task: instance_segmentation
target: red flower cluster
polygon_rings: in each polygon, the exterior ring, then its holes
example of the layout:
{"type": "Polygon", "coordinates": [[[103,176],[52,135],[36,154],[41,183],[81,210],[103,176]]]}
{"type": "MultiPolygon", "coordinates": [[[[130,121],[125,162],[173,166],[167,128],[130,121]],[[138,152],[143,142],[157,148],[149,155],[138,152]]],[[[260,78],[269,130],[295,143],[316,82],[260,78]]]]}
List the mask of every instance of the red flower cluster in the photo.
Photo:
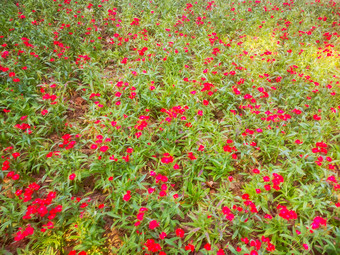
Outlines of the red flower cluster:
{"type": "Polygon", "coordinates": [[[73,250],[69,252],[68,255],[86,255],[88,254],[84,251],[80,251],[78,254],[77,251],[73,250]]]}
{"type": "Polygon", "coordinates": [[[55,192],[49,192],[46,199],[42,199],[38,198],[33,201],[32,204],[27,207],[27,211],[23,217],[23,219],[30,219],[32,218],[31,214],[32,215],[43,217],[48,214],[47,219],[51,219],[55,218],[56,214],[62,211],[62,206],[60,205],[56,206],[56,207],[49,210],[48,211],[47,206],[51,204],[56,195],[55,192]]]}
{"type": "Polygon", "coordinates": [[[65,134],[67,135],[62,136],[63,142],[64,143],[60,144],[59,145],[60,148],[64,148],[64,146],[66,146],[65,149],[67,150],[71,149],[75,146],[76,142],[77,141],[71,141],[69,140],[73,137],[69,134],[65,134]]]}
{"type": "Polygon", "coordinates": [[[287,206],[278,205],[277,208],[277,209],[281,210],[279,212],[279,216],[287,220],[287,221],[292,220],[293,220],[297,219],[297,215],[295,211],[293,210],[289,210],[285,207],[287,206]]]}
{"type": "Polygon", "coordinates": [[[312,223],[311,225],[312,229],[318,229],[321,225],[326,226],[327,224],[327,219],[325,219],[319,216],[318,216],[314,218],[312,223]]]}
{"type": "Polygon", "coordinates": [[[17,232],[15,237],[14,238],[15,241],[19,241],[30,235],[33,235],[34,231],[34,228],[29,225],[28,225],[24,231],[22,228],[19,228],[19,231],[17,232]]]}
{"type": "Polygon", "coordinates": [[[323,142],[317,142],[316,145],[316,147],[312,149],[312,152],[315,153],[319,153],[319,152],[324,154],[328,154],[326,153],[328,152],[326,148],[328,147],[327,144],[326,144],[323,142]]]}
{"type": "Polygon", "coordinates": [[[228,207],[224,207],[222,208],[222,212],[226,217],[226,219],[230,220],[228,221],[233,221],[234,217],[235,217],[234,214],[232,214],[230,209],[228,207]]]}
{"type": "Polygon", "coordinates": [[[173,162],[174,158],[168,153],[164,153],[162,159],[161,157],[161,162],[165,164],[168,164],[173,162]]]}
{"type": "Polygon", "coordinates": [[[155,240],[151,239],[148,239],[144,245],[147,247],[148,251],[153,252],[157,252],[161,250],[162,249],[160,245],[161,244],[156,243],[155,240]]]}
{"type": "Polygon", "coordinates": [[[159,224],[156,220],[152,220],[149,224],[149,228],[152,230],[158,227],[159,225],[159,224]]]}
{"type": "Polygon", "coordinates": [[[128,201],[130,200],[131,196],[131,194],[130,196],[131,192],[129,189],[123,197],[123,200],[127,202],[128,201]]]}
{"type": "Polygon", "coordinates": [[[31,127],[30,125],[26,123],[21,123],[23,124],[16,124],[14,127],[22,130],[29,134],[33,133],[32,132],[31,127]]]}
{"type": "Polygon", "coordinates": [[[24,193],[24,197],[21,196],[22,192],[22,190],[21,189],[17,190],[15,194],[21,199],[23,199],[23,202],[27,202],[31,200],[34,192],[40,189],[40,186],[34,182],[28,186],[25,190],[24,193]]]}
{"type": "MultiPolygon", "coordinates": [[[[56,207],[48,209],[48,208],[53,202],[53,200],[56,196],[56,192],[49,192],[45,198],[37,198],[31,202],[31,204],[27,206],[26,213],[22,218],[25,220],[31,219],[35,217],[40,220],[41,220],[45,217],[50,220],[54,219],[57,213],[60,213],[62,210],[62,205],[57,205],[56,207]]],[[[21,199],[23,199],[23,202],[27,202],[31,200],[34,193],[40,189],[39,185],[35,183],[31,183],[24,191],[23,198],[22,196],[23,190],[18,190],[14,193],[21,199]]],[[[17,241],[22,239],[29,235],[33,234],[34,230],[30,225],[25,231],[19,231],[14,239],[17,241]]],[[[41,232],[45,232],[48,229],[52,229],[54,226],[53,222],[50,221],[46,224],[42,225],[41,232]]]]}
{"type": "MultiPolygon", "coordinates": [[[[273,177],[271,181],[272,181],[273,185],[273,188],[276,190],[280,190],[280,186],[279,185],[284,182],[284,180],[283,176],[280,175],[276,173],[273,173],[273,177]]],[[[264,176],[263,179],[264,182],[270,182],[270,177],[268,176],[264,176]]],[[[269,191],[271,188],[272,187],[268,184],[267,184],[265,185],[264,186],[265,190],[269,191]]]]}
{"type": "MultiPolygon", "coordinates": [[[[167,113],[168,115],[168,116],[165,120],[165,121],[170,122],[175,118],[181,116],[180,119],[182,120],[186,120],[186,117],[184,115],[185,111],[190,108],[187,106],[181,107],[183,106],[176,106],[172,108],[168,110],[167,110],[163,108],[162,107],[161,112],[167,113]]],[[[161,123],[165,122],[162,119],[161,123]]]]}

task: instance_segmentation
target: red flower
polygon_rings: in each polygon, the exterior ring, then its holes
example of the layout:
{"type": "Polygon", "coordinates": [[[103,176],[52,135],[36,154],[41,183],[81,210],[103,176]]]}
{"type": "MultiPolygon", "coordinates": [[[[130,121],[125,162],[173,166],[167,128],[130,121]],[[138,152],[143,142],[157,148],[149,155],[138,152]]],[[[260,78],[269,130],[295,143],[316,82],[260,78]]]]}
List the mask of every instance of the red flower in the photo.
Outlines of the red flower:
{"type": "Polygon", "coordinates": [[[160,232],[162,233],[159,235],[159,238],[163,240],[163,238],[164,240],[167,235],[165,232],[160,232]]]}
{"type": "Polygon", "coordinates": [[[48,112],[49,111],[45,109],[41,111],[41,113],[43,116],[47,114],[48,112]]]}
{"type": "Polygon", "coordinates": [[[256,168],[252,170],[254,174],[259,174],[260,173],[259,169],[256,168]]]}
{"type": "Polygon", "coordinates": [[[211,250],[211,246],[208,242],[206,245],[205,243],[204,249],[208,250],[207,251],[211,250]]]}
{"type": "Polygon", "coordinates": [[[224,253],[223,249],[219,249],[221,250],[218,250],[217,255],[225,255],[225,251],[224,253]]]}
{"type": "Polygon", "coordinates": [[[314,116],[313,114],[313,119],[319,121],[317,120],[321,120],[321,117],[315,114],[314,116]]]}
{"type": "Polygon", "coordinates": [[[148,251],[155,252],[157,252],[161,250],[161,246],[152,239],[148,239],[146,243],[144,245],[147,247],[148,251]]]}
{"type": "Polygon", "coordinates": [[[70,180],[74,180],[76,176],[73,172],[69,177],[70,180]]]}
{"type": "Polygon", "coordinates": [[[194,252],[195,246],[191,244],[187,244],[189,245],[185,246],[185,249],[186,251],[191,250],[189,251],[194,252]]]}
{"type": "Polygon", "coordinates": [[[198,151],[204,151],[205,146],[201,145],[200,145],[198,149],[198,151]]]}
{"type": "Polygon", "coordinates": [[[12,154],[13,158],[16,158],[20,156],[20,153],[16,152],[12,154]]]}
{"type": "Polygon", "coordinates": [[[247,200],[249,199],[249,194],[243,194],[242,197],[242,199],[247,200]]]}
{"type": "Polygon", "coordinates": [[[189,151],[188,156],[191,160],[195,160],[198,159],[194,156],[193,152],[190,152],[189,151]]]}
{"type": "Polygon", "coordinates": [[[107,146],[101,146],[100,149],[101,152],[106,152],[107,151],[109,147],[107,146]]]}
{"type": "Polygon", "coordinates": [[[171,156],[167,153],[166,153],[164,154],[163,155],[163,156],[161,160],[162,163],[167,164],[172,163],[173,161],[173,157],[171,156]]]}
{"type": "Polygon", "coordinates": [[[270,219],[274,218],[269,214],[266,214],[264,217],[265,218],[270,219]]]}
{"type": "Polygon", "coordinates": [[[269,185],[264,185],[265,190],[269,191],[271,188],[271,186],[269,185]]]}
{"type": "Polygon", "coordinates": [[[268,176],[264,176],[263,179],[265,182],[269,182],[270,181],[270,177],[268,176]]]}
{"type": "Polygon", "coordinates": [[[125,201],[129,201],[131,197],[131,194],[130,196],[131,191],[129,189],[126,194],[123,196],[123,200],[125,201]]]}
{"type": "Polygon", "coordinates": [[[166,196],[167,195],[166,191],[162,190],[161,192],[160,190],[159,196],[162,197],[166,196]]]}
{"type": "Polygon", "coordinates": [[[184,236],[184,232],[185,233],[183,229],[179,228],[177,229],[176,230],[176,236],[177,236],[181,238],[185,237],[184,236]]]}
{"type": "Polygon", "coordinates": [[[152,230],[159,226],[159,224],[156,220],[152,220],[149,224],[149,228],[152,230]]]}

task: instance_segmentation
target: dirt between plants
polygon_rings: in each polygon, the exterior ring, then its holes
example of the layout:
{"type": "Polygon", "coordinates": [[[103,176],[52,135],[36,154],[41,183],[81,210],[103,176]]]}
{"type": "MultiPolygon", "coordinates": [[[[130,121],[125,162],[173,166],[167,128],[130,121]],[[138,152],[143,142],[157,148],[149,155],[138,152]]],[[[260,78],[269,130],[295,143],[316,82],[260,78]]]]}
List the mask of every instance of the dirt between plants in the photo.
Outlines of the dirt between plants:
{"type": "Polygon", "coordinates": [[[68,99],[69,107],[66,114],[67,116],[67,122],[71,122],[72,123],[76,121],[81,124],[83,121],[80,119],[87,113],[88,109],[88,105],[86,101],[81,97],[78,95],[76,95],[69,100],[68,99]]]}

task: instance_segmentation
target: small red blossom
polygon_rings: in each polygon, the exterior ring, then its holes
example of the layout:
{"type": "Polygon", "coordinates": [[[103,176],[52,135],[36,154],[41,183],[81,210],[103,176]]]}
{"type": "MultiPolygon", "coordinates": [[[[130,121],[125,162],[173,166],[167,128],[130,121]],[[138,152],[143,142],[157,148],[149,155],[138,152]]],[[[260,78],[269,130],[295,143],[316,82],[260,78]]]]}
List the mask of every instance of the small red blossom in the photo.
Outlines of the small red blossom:
{"type": "Polygon", "coordinates": [[[179,228],[177,229],[176,230],[176,236],[180,237],[181,238],[185,237],[184,236],[184,230],[180,228],[179,228]]]}
{"type": "Polygon", "coordinates": [[[156,220],[152,220],[149,224],[149,228],[152,230],[158,227],[159,225],[159,224],[156,220]]]}
{"type": "Polygon", "coordinates": [[[123,200],[127,202],[128,201],[130,200],[131,196],[131,194],[130,196],[131,192],[129,189],[126,194],[123,196],[123,200]]]}
{"type": "Polygon", "coordinates": [[[212,250],[211,249],[211,245],[208,243],[204,245],[204,249],[208,251],[212,250]]]}

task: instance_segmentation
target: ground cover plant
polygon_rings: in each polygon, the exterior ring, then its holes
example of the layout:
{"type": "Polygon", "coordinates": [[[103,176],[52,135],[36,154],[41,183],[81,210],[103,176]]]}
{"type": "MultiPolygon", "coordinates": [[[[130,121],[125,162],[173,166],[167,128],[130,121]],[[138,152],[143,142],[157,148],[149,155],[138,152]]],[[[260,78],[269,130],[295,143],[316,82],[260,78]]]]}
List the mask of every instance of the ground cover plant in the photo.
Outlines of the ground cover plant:
{"type": "Polygon", "coordinates": [[[0,147],[0,254],[7,254],[241,254],[340,254],[340,96],[340,2],[324,0],[218,0],[214,1],[152,0],[24,0],[1,0],[0,5],[0,147]]]}

